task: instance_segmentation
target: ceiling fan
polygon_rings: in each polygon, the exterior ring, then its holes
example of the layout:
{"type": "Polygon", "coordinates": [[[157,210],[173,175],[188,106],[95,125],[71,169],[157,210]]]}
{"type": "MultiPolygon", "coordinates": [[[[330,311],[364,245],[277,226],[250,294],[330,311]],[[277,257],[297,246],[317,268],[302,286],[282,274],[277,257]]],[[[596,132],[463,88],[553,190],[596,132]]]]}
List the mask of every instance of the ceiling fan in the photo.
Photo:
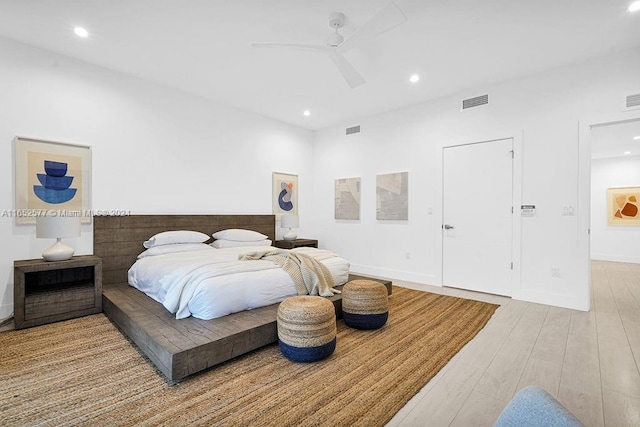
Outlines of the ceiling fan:
{"type": "Polygon", "coordinates": [[[268,42],[252,43],[252,47],[261,48],[291,48],[315,52],[324,52],[329,56],[350,87],[354,88],[366,82],[363,76],[348,62],[343,53],[355,47],[364,41],[394,28],[408,20],[402,11],[392,0],[388,5],[377,13],[367,22],[360,27],[352,36],[346,39],[337,31],[344,26],[346,18],[344,14],[339,12],[331,13],[329,17],[329,26],[335,31],[328,36],[327,45],[288,43],[274,43],[268,42]]]}

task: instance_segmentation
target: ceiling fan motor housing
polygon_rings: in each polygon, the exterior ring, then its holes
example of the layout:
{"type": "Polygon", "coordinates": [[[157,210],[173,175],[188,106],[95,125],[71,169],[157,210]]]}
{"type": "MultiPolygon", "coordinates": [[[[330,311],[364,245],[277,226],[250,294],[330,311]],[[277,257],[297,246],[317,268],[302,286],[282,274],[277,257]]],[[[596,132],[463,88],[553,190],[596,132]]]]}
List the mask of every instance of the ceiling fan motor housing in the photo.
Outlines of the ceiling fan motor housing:
{"type": "Polygon", "coordinates": [[[329,15],[329,24],[330,28],[334,29],[338,29],[343,27],[345,23],[345,19],[346,19],[344,14],[339,12],[334,12],[329,15]]]}

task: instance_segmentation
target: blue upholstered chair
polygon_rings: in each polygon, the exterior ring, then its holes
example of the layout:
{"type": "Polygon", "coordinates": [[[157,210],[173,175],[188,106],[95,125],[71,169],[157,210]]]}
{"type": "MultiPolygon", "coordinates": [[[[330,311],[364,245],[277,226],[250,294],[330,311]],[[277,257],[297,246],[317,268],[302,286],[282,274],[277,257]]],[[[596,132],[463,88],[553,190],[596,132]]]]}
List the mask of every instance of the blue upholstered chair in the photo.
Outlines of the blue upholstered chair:
{"type": "Polygon", "coordinates": [[[519,391],[506,406],[493,427],[538,427],[542,426],[549,427],[584,427],[582,423],[557,401],[555,398],[545,391],[537,387],[529,386],[519,391]]]}

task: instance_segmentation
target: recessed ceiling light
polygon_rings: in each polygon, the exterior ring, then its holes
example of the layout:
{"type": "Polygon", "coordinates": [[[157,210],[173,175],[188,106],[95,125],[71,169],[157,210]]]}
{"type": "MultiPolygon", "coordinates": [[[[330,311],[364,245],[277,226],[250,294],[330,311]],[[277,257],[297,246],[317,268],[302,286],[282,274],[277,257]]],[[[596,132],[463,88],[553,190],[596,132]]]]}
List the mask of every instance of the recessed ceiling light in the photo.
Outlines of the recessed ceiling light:
{"type": "Polygon", "coordinates": [[[640,1],[635,1],[629,5],[628,10],[630,12],[635,12],[639,10],[640,10],[640,1]]]}
{"type": "Polygon", "coordinates": [[[303,115],[308,117],[309,115],[310,117],[311,112],[309,110],[305,110],[303,113],[303,115]]]}
{"type": "Polygon", "coordinates": [[[634,135],[633,140],[640,140],[640,135],[636,136],[635,137],[634,135]]]}
{"type": "Polygon", "coordinates": [[[631,153],[631,151],[626,151],[625,150],[624,155],[630,155],[631,153]]]}
{"type": "Polygon", "coordinates": [[[74,29],[74,33],[78,36],[84,38],[88,37],[89,33],[88,32],[85,28],[79,27],[75,27],[74,29]]]}
{"type": "Polygon", "coordinates": [[[409,79],[409,80],[411,83],[415,83],[419,81],[420,79],[419,75],[415,74],[413,74],[409,79]]]}

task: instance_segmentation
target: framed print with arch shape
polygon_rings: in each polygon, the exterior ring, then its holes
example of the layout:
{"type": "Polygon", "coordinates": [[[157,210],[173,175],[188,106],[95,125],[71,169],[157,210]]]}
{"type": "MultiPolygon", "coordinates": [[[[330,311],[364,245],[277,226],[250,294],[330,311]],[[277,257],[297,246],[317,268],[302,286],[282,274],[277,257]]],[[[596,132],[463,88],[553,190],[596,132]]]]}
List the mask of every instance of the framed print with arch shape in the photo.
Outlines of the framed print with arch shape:
{"type": "Polygon", "coordinates": [[[273,172],[272,177],[273,181],[272,192],[273,212],[276,216],[276,220],[280,220],[281,215],[298,215],[298,176],[296,175],[277,172],[273,172]]]}
{"type": "Polygon", "coordinates": [[[34,224],[37,217],[47,212],[59,215],[81,216],[81,223],[90,223],[91,193],[91,147],[85,146],[20,137],[15,137],[14,141],[15,211],[16,224],[34,224]]]}

